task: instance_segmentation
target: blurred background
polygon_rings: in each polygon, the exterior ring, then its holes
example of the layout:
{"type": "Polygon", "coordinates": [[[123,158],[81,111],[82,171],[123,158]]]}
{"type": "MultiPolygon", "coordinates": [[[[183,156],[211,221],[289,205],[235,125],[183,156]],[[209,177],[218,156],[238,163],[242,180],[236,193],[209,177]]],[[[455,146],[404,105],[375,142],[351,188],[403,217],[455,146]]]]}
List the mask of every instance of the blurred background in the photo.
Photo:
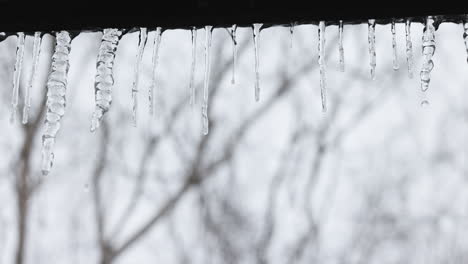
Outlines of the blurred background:
{"type": "MultiPolygon", "coordinates": [[[[412,35],[415,58],[414,79],[408,78],[405,50],[404,24],[396,24],[400,70],[392,70],[392,49],[390,25],[376,25],[377,80],[370,80],[366,24],[344,27],[345,73],[339,72],[338,26],[329,26],[326,30],[328,112],[321,112],[318,62],[317,25],[296,26],[291,44],[289,27],[273,27],[262,30],[260,44],[260,102],[254,102],[254,52],[251,28],[238,28],[238,58],[235,81],[232,85],[232,43],[228,31],[219,27],[213,30],[209,109],[210,131],[208,136],[202,135],[200,110],[204,71],[204,30],[198,30],[196,82],[197,104],[190,108],[188,96],[191,60],[191,36],[188,30],[171,30],[163,32],[160,52],[156,117],[149,117],[147,92],[151,79],[151,59],[154,31],[150,33],[140,73],[138,127],[131,126],[131,90],[138,43],[138,32],[126,34],[120,42],[114,66],[115,81],[112,106],[99,130],[92,134],[89,129],[94,103],[94,76],[101,33],[82,33],[72,41],[66,112],[56,143],[54,168],[47,177],[41,176],[40,167],[45,89],[55,38],[47,34],[43,39],[38,76],[33,91],[31,124],[9,124],[10,107],[16,40],[14,36],[0,43],[1,83],[0,125],[0,263],[77,263],[119,264],[133,263],[468,263],[468,154],[468,65],[461,24],[441,24],[436,34],[437,46],[428,97],[429,105],[421,106],[420,80],[422,24],[412,24],[412,35]]],[[[21,92],[25,88],[30,72],[32,37],[27,37],[21,92]]]]}

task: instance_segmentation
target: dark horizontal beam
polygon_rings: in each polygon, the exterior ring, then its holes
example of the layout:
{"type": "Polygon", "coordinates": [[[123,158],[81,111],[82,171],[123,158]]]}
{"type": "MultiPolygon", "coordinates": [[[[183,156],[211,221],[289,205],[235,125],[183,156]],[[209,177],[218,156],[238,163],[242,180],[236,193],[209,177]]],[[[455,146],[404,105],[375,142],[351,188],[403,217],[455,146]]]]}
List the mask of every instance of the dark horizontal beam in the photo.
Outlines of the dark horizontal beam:
{"type": "MultiPolygon", "coordinates": [[[[442,6],[440,1],[436,4],[422,4],[412,7],[408,5],[400,7],[382,7],[377,1],[372,5],[365,5],[359,6],[355,2],[348,4],[341,4],[335,1],[314,1],[310,0],[307,4],[302,1],[294,0],[288,0],[281,2],[262,0],[239,0],[235,1],[221,0],[162,0],[146,1],[140,0],[108,2],[96,0],[92,2],[75,0],[71,1],[49,1],[45,3],[25,3],[18,0],[0,0],[0,31],[9,33],[38,31],[49,32],[61,30],[82,31],[92,31],[113,27],[130,29],[136,27],[143,27],[154,28],[159,26],[165,29],[200,27],[211,24],[215,27],[226,27],[236,24],[240,26],[249,26],[253,23],[264,23],[265,27],[276,25],[288,25],[292,23],[316,23],[321,20],[325,20],[330,24],[335,24],[341,19],[347,24],[363,23],[372,18],[377,19],[377,23],[387,23],[394,19],[412,18],[420,23],[426,15],[438,15],[441,21],[454,22],[459,22],[464,18],[463,14],[468,14],[468,5],[442,6]],[[315,5],[310,3],[321,3],[315,5]]],[[[393,2],[395,6],[402,2],[393,2]]]]}

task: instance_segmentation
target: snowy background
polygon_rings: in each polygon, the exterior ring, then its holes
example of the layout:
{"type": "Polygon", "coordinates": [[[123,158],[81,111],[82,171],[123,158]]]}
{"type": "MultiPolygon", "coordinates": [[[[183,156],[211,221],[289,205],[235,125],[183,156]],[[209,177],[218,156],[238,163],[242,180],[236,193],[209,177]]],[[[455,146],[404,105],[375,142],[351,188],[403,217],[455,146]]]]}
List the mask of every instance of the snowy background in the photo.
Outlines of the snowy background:
{"type": "MultiPolygon", "coordinates": [[[[138,42],[138,32],[125,35],[120,43],[115,62],[114,101],[103,125],[95,134],[89,131],[94,102],[95,67],[101,33],[82,33],[72,41],[66,112],[57,140],[54,166],[49,176],[41,177],[40,166],[43,117],[39,115],[55,39],[48,34],[43,39],[39,74],[33,90],[32,122],[38,119],[37,126],[10,125],[9,119],[16,36],[0,42],[1,84],[0,124],[2,129],[0,143],[0,263],[62,263],[139,264],[156,263],[466,263],[468,259],[468,103],[468,69],[461,25],[442,24],[436,34],[437,46],[428,97],[429,105],[421,106],[420,80],[422,24],[412,24],[412,35],[415,58],[414,79],[408,78],[405,54],[404,24],[397,24],[400,71],[392,70],[391,25],[376,25],[377,63],[376,81],[370,80],[366,24],[344,27],[345,73],[339,72],[338,27],[329,25],[326,30],[328,113],[321,112],[318,63],[317,25],[304,25],[295,27],[291,49],[288,27],[275,27],[262,30],[260,44],[261,102],[254,102],[254,53],[251,28],[238,28],[238,61],[235,84],[231,85],[232,55],[230,36],[224,28],[213,29],[209,136],[202,136],[200,106],[204,72],[204,30],[198,30],[196,83],[198,104],[192,109],[188,102],[191,55],[191,35],[187,30],[171,30],[163,32],[157,78],[161,92],[157,118],[149,118],[147,92],[151,78],[151,58],[154,32],[150,32],[142,66],[139,99],[138,128],[131,126],[131,88],[138,42]]],[[[27,37],[21,90],[25,87],[30,71],[32,37],[27,37]]]]}

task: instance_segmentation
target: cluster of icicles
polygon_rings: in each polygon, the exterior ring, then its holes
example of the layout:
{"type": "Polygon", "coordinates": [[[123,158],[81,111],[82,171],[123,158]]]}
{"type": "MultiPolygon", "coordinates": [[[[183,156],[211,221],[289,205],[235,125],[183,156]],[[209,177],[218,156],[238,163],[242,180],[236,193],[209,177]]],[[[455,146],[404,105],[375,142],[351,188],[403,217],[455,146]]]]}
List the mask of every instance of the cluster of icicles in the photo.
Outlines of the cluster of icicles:
{"type": "MultiPolygon", "coordinates": [[[[52,168],[54,157],[53,151],[56,137],[61,125],[61,120],[65,112],[66,102],[67,77],[69,66],[69,56],[72,38],[69,32],[65,31],[56,32],[56,39],[55,50],[52,57],[52,66],[47,82],[47,109],[45,121],[45,128],[42,138],[42,174],[47,175],[52,168]]],[[[109,111],[112,101],[112,88],[114,83],[113,70],[115,56],[118,44],[123,34],[122,30],[110,28],[104,29],[97,59],[95,82],[95,109],[91,119],[91,132],[97,130],[105,114],[109,111]]],[[[429,15],[426,19],[422,41],[423,65],[420,73],[421,89],[424,93],[428,90],[433,63],[432,58],[435,51],[435,18],[429,15]]],[[[208,108],[211,52],[212,26],[205,26],[205,66],[203,92],[201,110],[203,135],[207,135],[209,131],[209,125],[208,108]]],[[[132,115],[133,126],[137,126],[137,117],[139,82],[139,71],[148,35],[147,28],[139,28],[138,50],[134,70],[134,80],[131,91],[133,104],[132,115]]],[[[19,95],[19,84],[25,46],[25,33],[19,32],[18,37],[13,83],[11,122],[16,120],[19,95]]],[[[322,110],[327,111],[326,84],[325,39],[326,21],[320,21],[318,28],[318,60],[320,75],[320,85],[322,110]]],[[[23,124],[27,124],[31,102],[30,91],[35,79],[41,46],[41,31],[34,34],[32,73],[26,87],[22,120],[23,124]]],[[[156,31],[152,56],[152,79],[148,90],[149,114],[153,115],[155,111],[155,99],[158,95],[156,78],[157,72],[159,47],[161,42],[162,30],[159,26],[156,31]]],[[[255,76],[254,97],[256,101],[260,101],[259,52],[260,33],[263,24],[253,24],[253,38],[255,57],[255,76]]],[[[375,79],[376,58],[375,43],[375,19],[368,19],[368,35],[370,62],[370,78],[375,79]]],[[[196,39],[197,30],[194,26],[191,31],[192,49],[192,59],[189,83],[190,104],[195,105],[195,96],[194,75],[196,64],[196,39]]],[[[412,20],[406,20],[406,53],[409,77],[413,78],[413,55],[410,29],[412,20]]],[[[234,84],[237,56],[236,24],[231,27],[233,65],[231,82],[234,84]]],[[[343,42],[343,21],[339,21],[339,62],[341,71],[345,70],[343,42]]],[[[393,54],[393,66],[395,70],[399,69],[396,39],[395,21],[391,23],[393,54]]],[[[468,50],[468,23],[464,23],[464,40],[468,50]]],[[[294,24],[290,26],[291,40],[294,29],[294,24]]],[[[422,104],[427,104],[427,100],[423,98],[422,104]]]]}

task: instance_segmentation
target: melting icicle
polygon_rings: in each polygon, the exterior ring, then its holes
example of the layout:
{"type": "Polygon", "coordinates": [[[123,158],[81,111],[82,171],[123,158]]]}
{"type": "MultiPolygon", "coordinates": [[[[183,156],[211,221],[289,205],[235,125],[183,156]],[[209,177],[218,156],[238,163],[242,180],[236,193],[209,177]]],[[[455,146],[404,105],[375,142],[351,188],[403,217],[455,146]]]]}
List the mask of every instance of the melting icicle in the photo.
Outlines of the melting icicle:
{"type": "Polygon", "coordinates": [[[414,62],[413,61],[413,52],[411,34],[411,20],[407,19],[405,24],[406,38],[406,51],[408,70],[408,74],[409,78],[413,78],[413,66],[414,62]]]}
{"type": "MultiPolygon", "coordinates": [[[[464,32],[463,35],[464,42],[467,53],[468,56],[468,16],[468,15],[465,15],[465,19],[463,23],[464,32]]],[[[467,58],[467,63],[468,61],[468,57],[467,58]]]]}
{"type": "Polygon", "coordinates": [[[394,19],[391,24],[392,41],[393,55],[393,68],[394,70],[398,70],[399,69],[399,65],[397,49],[396,32],[396,24],[394,19]]]}
{"type": "Polygon", "coordinates": [[[38,66],[40,53],[41,49],[41,32],[35,32],[34,37],[33,48],[32,63],[32,67],[31,74],[27,87],[24,97],[23,116],[22,122],[23,124],[27,124],[28,123],[30,107],[31,107],[31,92],[34,82],[35,79],[38,66]]]}
{"type": "Polygon", "coordinates": [[[435,50],[435,33],[434,18],[430,15],[426,20],[426,24],[423,32],[422,43],[423,62],[421,71],[420,75],[421,81],[421,89],[424,93],[428,90],[430,81],[430,73],[435,65],[432,60],[435,50]]]}
{"type": "Polygon", "coordinates": [[[320,74],[320,83],[321,93],[322,111],[325,112],[327,111],[326,87],[326,75],[325,54],[325,32],[326,26],[325,21],[320,21],[319,23],[318,36],[318,46],[319,54],[318,59],[320,74]]]}
{"type": "Polygon", "coordinates": [[[193,27],[191,31],[192,51],[192,60],[191,64],[190,81],[189,85],[190,97],[190,105],[192,106],[195,104],[196,92],[194,83],[195,79],[196,59],[196,47],[197,31],[196,27],[193,27]]]}
{"type": "Polygon", "coordinates": [[[253,25],[253,39],[254,43],[255,59],[255,100],[259,102],[260,96],[260,86],[259,65],[259,40],[261,27],[264,25],[261,23],[256,23],[254,24],[253,25]]]}
{"type": "Polygon", "coordinates": [[[154,114],[154,92],[156,88],[157,66],[158,66],[159,56],[159,49],[161,41],[162,29],[161,27],[157,27],[155,34],[152,58],[152,80],[151,85],[149,88],[149,113],[152,117],[154,114]]]}
{"type": "Polygon", "coordinates": [[[112,101],[112,88],[114,84],[113,69],[116,52],[122,33],[121,29],[109,28],[108,29],[104,29],[96,64],[95,89],[95,109],[92,116],[90,129],[92,133],[99,127],[104,115],[110,108],[112,101]]]}
{"type": "Polygon", "coordinates": [[[375,30],[376,20],[374,19],[369,19],[368,22],[368,39],[369,47],[370,63],[370,67],[371,67],[370,71],[372,80],[375,80],[376,59],[375,40],[375,30]]]}
{"type": "Polygon", "coordinates": [[[54,53],[52,57],[51,71],[48,77],[47,86],[47,110],[45,122],[45,130],[42,137],[42,171],[43,175],[47,175],[50,171],[53,164],[54,156],[53,150],[55,143],[55,139],[61,125],[60,122],[65,112],[66,102],[66,98],[67,78],[69,66],[69,56],[71,45],[71,38],[69,32],[65,31],[56,33],[56,44],[54,53]]]}
{"type": "Polygon", "coordinates": [[[209,88],[209,83],[211,68],[211,50],[212,30],[212,26],[205,26],[205,61],[204,86],[203,93],[202,112],[203,134],[206,135],[209,133],[209,125],[208,110],[209,88]]]}
{"type": "Polygon", "coordinates": [[[25,36],[24,32],[19,32],[18,35],[17,45],[16,52],[16,58],[14,71],[13,84],[12,98],[11,103],[12,107],[10,120],[13,124],[16,120],[16,116],[19,98],[19,87],[20,83],[22,66],[23,62],[25,43],[25,36]]]}
{"type": "Polygon", "coordinates": [[[238,25],[234,24],[231,29],[232,45],[232,52],[233,60],[232,75],[231,84],[235,84],[235,76],[237,60],[237,40],[236,36],[237,26],[238,25]]]}
{"type": "Polygon", "coordinates": [[[340,67],[340,71],[343,72],[345,71],[344,55],[343,38],[343,20],[340,20],[339,23],[339,57],[340,67]]]}
{"type": "Polygon", "coordinates": [[[147,28],[140,28],[140,31],[138,49],[136,58],[136,62],[134,70],[134,80],[132,88],[132,99],[133,103],[132,114],[133,126],[136,127],[137,123],[137,116],[138,100],[137,100],[139,77],[139,73],[140,65],[142,60],[144,49],[146,45],[147,37],[147,28]]]}

